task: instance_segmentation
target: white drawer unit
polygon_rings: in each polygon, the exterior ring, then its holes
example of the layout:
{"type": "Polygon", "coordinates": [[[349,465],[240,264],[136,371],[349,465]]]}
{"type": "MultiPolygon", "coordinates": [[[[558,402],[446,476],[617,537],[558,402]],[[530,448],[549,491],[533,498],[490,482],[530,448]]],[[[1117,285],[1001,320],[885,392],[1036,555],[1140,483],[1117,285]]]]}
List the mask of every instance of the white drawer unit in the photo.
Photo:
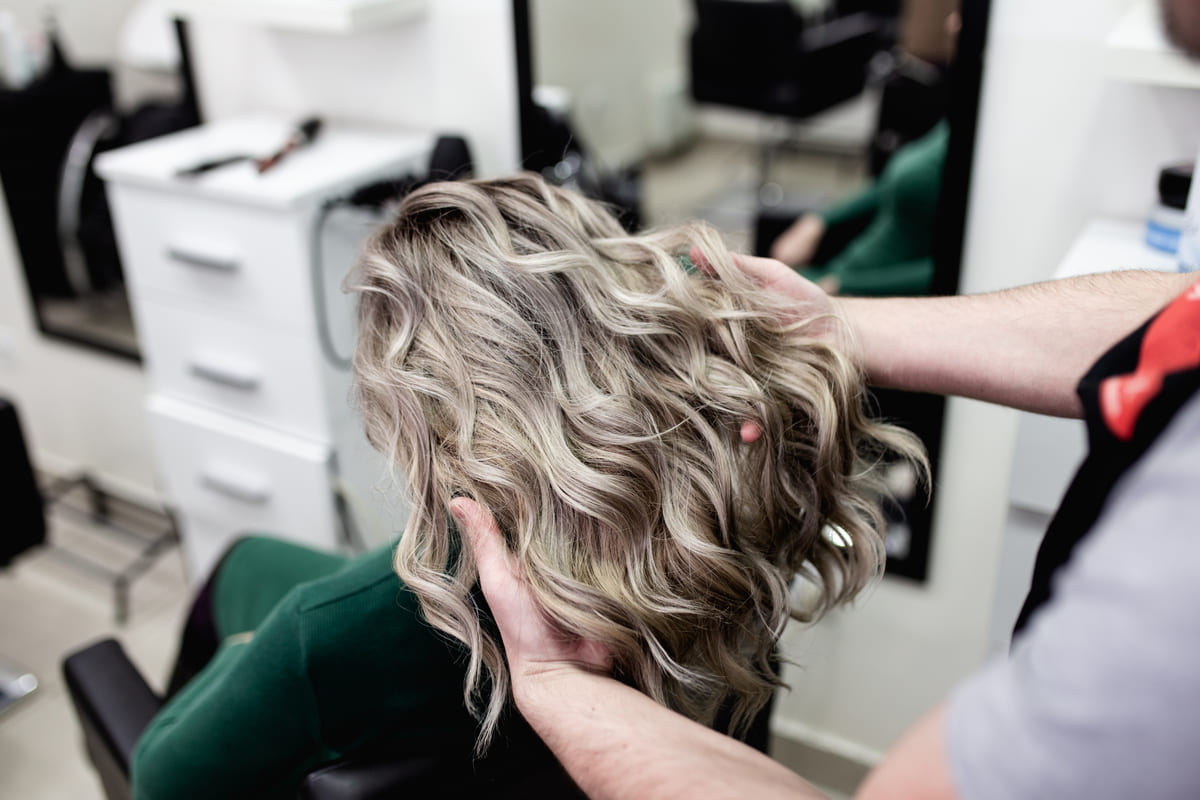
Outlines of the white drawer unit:
{"type": "Polygon", "coordinates": [[[156,379],[159,392],[220,410],[270,428],[302,436],[328,438],[325,421],[328,417],[323,391],[321,363],[315,356],[318,346],[315,333],[309,330],[296,331],[271,325],[265,326],[236,317],[215,322],[212,314],[162,303],[149,303],[142,307],[139,322],[155,336],[142,336],[142,351],[156,379]]]}
{"type": "Polygon", "coordinates": [[[151,390],[147,404],[157,461],[169,504],[177,512],[192,578],[201,581],[232,539],[247,533],[274,534],[321,547],[338,547],[348,526],[369,545],[397,534],[406,510],[379,488],[387,483],[382,459],[363,445],[362,430],[350,401],[350,373],[324,357],[318,336],[324,328],[344,355],[352,325],[352,300],[335,289],[355,258],[362,226],[314,237],[313,225],[321,205],[366,183],[424,172],[432,142],[429,136],[357,131],[328,126],[313,143],[290,154],[274,169],[260,176],[250,163],[231,164],[193,178],[176,177],[179,169],[234,153],[263,154],[276,149],[291,130],[287,121],[259,118],[215,123],[104,154],[97,167],[105,179],[151,390]],[[313,260],[313,242],[322,242],[319,259],[313,260]]]}
{"type": "Polygon", "coordinates": [[[297,327],[311,326],[307,225],[310,217],[287,209],[231,208],[227,201],[176,195],[170,188],[134,188],[110,191],[118,234],[122,243],[122,258],[139,266],[129,278],[137,294],[191,304],[220,314],[297,327]]]}
{"type": "MultiPolygon", "coordinates": [[[[332,546],[337,526],[329,496],[332,462],[332,446],[278,433],[162,395],[153,395],[148,402],[153,440],[166,488],[178,507],[224,533],[224,541],[242,533],[285,533],[290,538],[317,546],[332,546]]],[[[210,543],[192,542],[188,548],[190,568],[204,574],[222,548],[213,549],[210,543]]]]}

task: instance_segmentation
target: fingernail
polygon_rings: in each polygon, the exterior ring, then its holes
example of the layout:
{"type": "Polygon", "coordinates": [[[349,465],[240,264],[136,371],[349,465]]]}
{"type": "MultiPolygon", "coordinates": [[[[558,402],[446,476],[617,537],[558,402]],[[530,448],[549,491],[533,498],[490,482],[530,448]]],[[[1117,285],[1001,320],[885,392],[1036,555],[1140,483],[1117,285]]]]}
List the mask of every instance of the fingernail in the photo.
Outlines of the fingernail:
{"type": "Polygon", "coordinates": [[[467,522],[466,516],[466,512],[461,503],[454,502],[452,501],[449,505],[450,512],[457,521],[464,524],[467,522]]]}

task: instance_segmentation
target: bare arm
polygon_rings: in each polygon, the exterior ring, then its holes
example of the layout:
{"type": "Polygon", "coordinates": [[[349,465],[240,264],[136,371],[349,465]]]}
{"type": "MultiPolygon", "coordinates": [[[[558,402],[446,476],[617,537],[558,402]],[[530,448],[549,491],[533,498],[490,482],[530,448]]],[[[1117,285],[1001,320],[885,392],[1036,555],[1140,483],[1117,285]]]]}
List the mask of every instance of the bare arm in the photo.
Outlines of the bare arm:
{"type": "Polygon", "coordinates": [[[607,676],[580,670],[566,670],[514,679],[514,693],[519,709],[582,789],[593,800],[647,799],[686,797],[779,800],[798,800],[824,797],[792,771],[742,743],[718,733],[661,706],[643,694],[607,676]]]}
{"type": "Polygon", "coordinates": [[[746,745],[715,732],[661,706],[643,694],[608,677],[611,658],[595,643],[562,640],[539,612],[508,557],[492,516],[472,501],[458,497],[450,506],[474,552],[483,590],[502,637],[512,677],[514,697],[521,712],[588,796],[596,800],[676,798],[681,797],[790,799],[823,797],[794,773],[746,745]]]}
{"type": "MultiPolygon", "coordinates": [[[[562,640],[539,612],[504,550],[501,536],[490,514],[471,500],[458,497],[450,506],[473,550],[483,591],[503,638],[517,707],[591,800],[651,800],[684,797],[792,800],[824,797],[792,771],[742,743],[719,734],[661,706],[643,694],[609,677],[610,657],[594,643],[562,640]]],[[[945,714],[940,708],[913,727],[869,777],[858,796],[864,800],[955,800],[945,747],[945,714]]]]}
{"type": "Polygon", "coordinates": [[[914,391],[963,396],[1045,414],[1076,417],[1083,413],[1074,389],[1088,368],[1112,345],[1139,326],[1197,279],[1194,274],[1129,271],[1080,276],[978,295],[908,298],[831,298],[778,260],[736,255],[737,266],[766,290],[795,299],[799,314],[834,314],[846,323],[840,333],[835,325],[828,330],[857,357],[874,385],[914,391]]]}
{"type": "Polygon", "coordinates": [[[928,714],[911,727],[889,751],[882,762],[870,773],[855,795],[859,800],[956,800],[959,796],[953,784],[946,741],[946,713],[944,704],[928,714]]]}
{"type": "Polygon", "coordinates": [[[983,295],[929,298],[837,299],[833,303],[849,324],[856,348],[872,382],[882,386],[968,397],[1046,414],[1078,417],[1082,410],[1074,390],[1080,378],[1105,350],[1141,324],[1194,281],[1194,275],[1140,271],[1097,274],[1035,284],[983,295]]]}

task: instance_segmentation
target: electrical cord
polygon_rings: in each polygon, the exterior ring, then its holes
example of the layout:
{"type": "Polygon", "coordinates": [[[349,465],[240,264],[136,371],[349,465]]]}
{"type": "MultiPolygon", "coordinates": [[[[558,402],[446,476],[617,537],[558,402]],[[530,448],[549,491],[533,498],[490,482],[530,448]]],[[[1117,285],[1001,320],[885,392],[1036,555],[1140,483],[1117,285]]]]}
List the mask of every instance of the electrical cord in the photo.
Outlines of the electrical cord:
{"type": "Polygon", "coordinates": [[[451,134],[438,136],[429,158],[428,174],[423,178],[410,173],[389,177],[360,187],[343,196],[327,199],[317,207],[310,229],[310,282],[317,319],[318,338],[323,356],[334,368],[344,371],[350,370],[352,359],[339,353],[334,342],[328,319],[328,304],[324,284],[324,269],[322,251],[325,225],[329,216],[336,208],[349,206],[378,211],[426,183],[434,181],[469,178],[474,172],[470,149],[465,139],[460,136],[451,134]]]}
{"type": "Polygon", "coordinates": [[[339,353],[334,342],[328,318],[328,305],[324,283],[324,261],[322,251],[325,223],[334,209],[346,204],[346,198],[332,198],[321,203],[314,215],[310,230],[310,272],[311,288],[316,314],[318,338],[321,350],[327,362],[337,369],[345,371],[350,369],[353,360],[339,353]]]}
{"type": "Polygon", "coordinates": [[[351,368],[352,358],[339,353],[334,341],[329,319],[328,297],[325,289],[323,247],[325,228],[328,218],[336,209],[350,207],[377,211],[420,185],[423,181],[410,174],[386,179],[362,186],[347,195],[329,198],[320,204],[314,214],[310,229],[309,251],[310,255],[310,283],[316,315],[319,345],[326,361],[336,369],[347,371],[351,368]]]}

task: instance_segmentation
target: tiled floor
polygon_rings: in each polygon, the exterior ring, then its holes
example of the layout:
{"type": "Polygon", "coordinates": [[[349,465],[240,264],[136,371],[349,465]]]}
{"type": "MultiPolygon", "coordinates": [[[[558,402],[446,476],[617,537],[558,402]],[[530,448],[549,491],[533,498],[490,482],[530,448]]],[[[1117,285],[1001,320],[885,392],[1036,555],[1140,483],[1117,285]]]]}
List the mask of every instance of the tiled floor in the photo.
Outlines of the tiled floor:
{"type": "MultiPolygon", "coordinates": [[[[701,139],[680,154],[651,160],[644,172],[643,201],[647,224],[654,226],[704,219],[721,230],[728,245],[735,250],[748,251],[761,180],[760,149],[756,144],[739,140],[701,139]]],[[[767,177],[772,186],[762,193],[768,199],[789,205],[824,206],[850,193],[865,181],[864,161],[848,156],[781,149],[773,157],[767,177]]]]}
{"type": "MultiPolygon", "coordinates": [[[[0,715],[0,797],[27,800],[89,800],[103,795],[84,755],[79,730],[59,672],[64,654],[109,635],[118,638],[154,688],[161,688],[170,665],[189,594],[178,550],[166,552],[154,569],[133,583],[130,619],[124,626],[114,625],[112,589],[93,577],[83,574],[42,549],[22,558],[9,569],[0,570],[0,659],[16,662],[33,672],[41,685],[35,694],[0,715]]],[[[731,248],[746,249],[758,183],[758,147],[742,142],[711,140],[699,142],[685,153],[655,161],[645,171],[644,198],[647,223],[656,226],[703,216],[722,230],[731,248]]],[[[850,158],[792,152],[779,155],[770,173],[787,195],[830,200],[848,193],[862,181],[862,165],[850,158]]],[[[64,519],[53,521],[52,539],[62,546],[120,562],[129,552],[112,546],[85,525],[64,519]]]]}
{"type": "MultiPolygon", "coordinates": [[[[58,558],[52,550],[40,547],[0,572],[0,658],[18,664],[36,675],[40,687],[31,695],[0,714],[0,797],[27,800],[86,800],[103,797],[100,786],[84,755],[80,733],[59,669],[63,655],[102,638],[116,636],[156,690],[164,683],[185,609],[187,590],[179,551],[173,548],[162,555],[155,567],[132,583],[129,620],[123,627],[115,625],[113,595],[109,585],[58,558]]],[[[84,524],[52,516],[50,539],[56,544],[116,566],[128,558],[130,550],[84,524]]]]}

